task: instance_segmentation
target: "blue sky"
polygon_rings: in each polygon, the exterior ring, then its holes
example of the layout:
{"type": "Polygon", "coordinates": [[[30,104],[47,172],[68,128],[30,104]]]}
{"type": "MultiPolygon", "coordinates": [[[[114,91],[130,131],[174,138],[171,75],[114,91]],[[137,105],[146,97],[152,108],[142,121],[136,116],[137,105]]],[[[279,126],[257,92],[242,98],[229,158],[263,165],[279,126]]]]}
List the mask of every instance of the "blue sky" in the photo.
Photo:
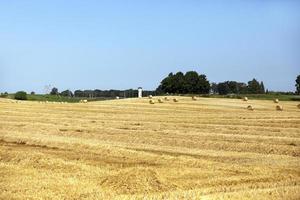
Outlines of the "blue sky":
{"type": "Polygon", "coordinates": [[[300,1],[278,0],[244,1],[158,0],[133,0],[107,1],[77,0],[62,1],[58,0],[32,1],[0,0],[0,91],[14,92],[19,90],[43,92],[45,85],[50,84],[57,87],[60,91],[67,89],[122,89],[142,87],[146,89],[155,89],[162,78],[170,72],[194,70],[206,74],[210,81],[215,82],[234,80],[246,82],[254,77],[264,81],[266,87],[270,90],[295,91],[295,80],[300,71],[300,1]]]}

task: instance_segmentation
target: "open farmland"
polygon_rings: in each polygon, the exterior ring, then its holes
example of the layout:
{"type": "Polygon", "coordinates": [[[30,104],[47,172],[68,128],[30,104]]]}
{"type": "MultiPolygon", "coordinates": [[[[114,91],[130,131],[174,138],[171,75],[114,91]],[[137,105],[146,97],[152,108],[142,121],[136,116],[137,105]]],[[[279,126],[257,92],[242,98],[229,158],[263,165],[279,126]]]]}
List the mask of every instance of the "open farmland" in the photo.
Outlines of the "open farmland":
{"type": "Polygon", "coordinates": [[[66,104],[29,102],[14,103],[6,99],[0,99],[0,199],[175,199],[300,199],[300,110],[295,102],[287,101],[278,103],[284,107],[284,111],[275,111],[275,102],[264,100],[251,100],[247,102],[236,99],[199,98],[196,102],[187,97],[177,97],[180,102],[166,101],[160,103],[154,98],[155,104],[149,104],[149,99],[127,99],[85,103],[70,103],[66,104]],[[255,111],[250,111],[245,108],[251,104],[255,111]]]}

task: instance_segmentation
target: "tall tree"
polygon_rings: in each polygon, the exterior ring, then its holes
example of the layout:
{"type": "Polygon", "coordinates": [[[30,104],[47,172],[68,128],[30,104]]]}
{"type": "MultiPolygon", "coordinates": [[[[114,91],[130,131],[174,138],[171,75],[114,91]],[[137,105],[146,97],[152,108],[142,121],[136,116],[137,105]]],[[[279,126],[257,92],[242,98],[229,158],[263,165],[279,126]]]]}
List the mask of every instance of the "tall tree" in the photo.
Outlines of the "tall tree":
{"type": "Polygon", "coordinates": [[[254,79],[248,82],[248,93],[253,94],[257,94],[261,93],[261,87],[259,82],[255,79],[254,79]]]}
{"type": "Polygon", "coordinates": [[[295,81],[296,81],[295,88],[296,86],[296,94],[298,94],[299,96],[300,92],[300,75],[298,75],[295,81]]]}
{"type": "Polygon", "coordinates": [[[183,72],[178,72],[174,75],[175,74],[171,73],[167,77],[163,79],[157,89],[157,92],[174,93],[182,94],[191,93],[209,93],[210,87],[209,81],[207,80],[205,75],[198,75],[198,73],[194,71],[190,71],[185,74],[181,73],[183,72]]]}
{"type": "Polygon", "coordinates": [[[66,91],[63,91],[59,94],[62,96],[74,97],[73,96],[73,95],[72,91],[68,90],[64,90],[66,91]]]}
{"type": "Polygon", "coordinates": [[[260,84],[261,92],[260,93],[264,94],[265,93],[265,89],[263,81],[262,80],[260,84]]]}
{"type": "Polygon", "coordinates": [[[230,93],[234,93],[235,94],[239,93],[238,86],[238,85],[236,81],[227,81],[228,86],[230,91],[230,93]]]}
{"type": "Polygon", "coordinates": [[[204,94],[208,94],[210,89],[210,84],[206,77],[206,75],[202,74],[200,75],[199,76],[198,91],[199,93],[204,94]]]}
{"type": "Polygon", "coordinates": [[[213,94],[219,93],[218,92],[218,84],[214,82],[212,83],[211,84],[211,90],[213,94]]]}
{"type": "Polygon", "coordinates": [[[197,72],[195,71],[188,71],[190,72],[186,72],[184,79],[185,79],[184,86],[184,92],[187,93],[196,93],[200,91],[198,91],[199,89],[199,76],[197,72]]]}
{"type": "Polygon", "coordinates": [[[52,95],[58,95],[59,93],[57,88],[55,87],[53,87],[50,93],[52,95]]]}
{"type": "Polygon", "coordinates": [[[77,97],[83,97],[84,95],[83,91],[79,90],[75,90],[74,92],[74,96],[77,97]]]}
{"type": "Polygon", "coordinates": [[[230,89],[227,83],[228,82],[222,82],[224,83],[219,83],[217,87],[219,94],[224,95],[228,94],[230,91],[230,89]]]}
{"type": "Polygon", "coordinates": [[[169,73],[169,75],[161,81],[160,89],[165,92],[167,93],[171,93],[175,92],[173,90],[173,81],[172,81],[174,76],[173,73],[169,73]]]}
{"type": "Polygon", "coordinates": [[[184,89],[185,79],[184,74],[181,72],[177,72],[174,76],[172,82],[174,93],[179,93],[177,94],[184,93],[185,93],[185,87],[184,89]]]}

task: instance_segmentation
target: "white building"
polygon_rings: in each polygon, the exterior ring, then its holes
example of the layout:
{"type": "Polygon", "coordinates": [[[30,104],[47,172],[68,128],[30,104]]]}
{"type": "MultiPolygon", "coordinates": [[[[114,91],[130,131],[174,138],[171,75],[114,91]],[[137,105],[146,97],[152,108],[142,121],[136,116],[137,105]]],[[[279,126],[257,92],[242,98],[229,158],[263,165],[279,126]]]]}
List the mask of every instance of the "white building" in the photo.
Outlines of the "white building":
{"type": "Polygon", "coordinates": [[[142,87],[138,87],[138,98],[142,98],[142,87]]]}

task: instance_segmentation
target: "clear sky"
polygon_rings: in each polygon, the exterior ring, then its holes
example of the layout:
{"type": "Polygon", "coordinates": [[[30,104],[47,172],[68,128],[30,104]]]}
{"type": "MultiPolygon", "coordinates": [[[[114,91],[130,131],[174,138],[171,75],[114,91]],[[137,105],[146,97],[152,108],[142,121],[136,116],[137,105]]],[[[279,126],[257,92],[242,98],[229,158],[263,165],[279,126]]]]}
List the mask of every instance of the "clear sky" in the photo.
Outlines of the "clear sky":
{"type": "Polygon", "coordinates": [[[250,0],[233,1],[171,0],[109,0],[105,1],[97,0],[71,0],[67,1],[55,0],[18,0],[0,0],[0,91],[14,92],[19,90],[43,92],[45,85],[50,84],[57,87],[60,91],[67,89],[122,89],[142,87],[146,89],[156,89],[161,79],[171,72],[194,70],[207,75],[209,81],[218,82],[229,80],[233,80],[246,82],[255,77],[259,80],[263,80],[267,89],[271,90],[294,91],[295,80],[300,71],[300,1],[294,0],[250,0]]]}

